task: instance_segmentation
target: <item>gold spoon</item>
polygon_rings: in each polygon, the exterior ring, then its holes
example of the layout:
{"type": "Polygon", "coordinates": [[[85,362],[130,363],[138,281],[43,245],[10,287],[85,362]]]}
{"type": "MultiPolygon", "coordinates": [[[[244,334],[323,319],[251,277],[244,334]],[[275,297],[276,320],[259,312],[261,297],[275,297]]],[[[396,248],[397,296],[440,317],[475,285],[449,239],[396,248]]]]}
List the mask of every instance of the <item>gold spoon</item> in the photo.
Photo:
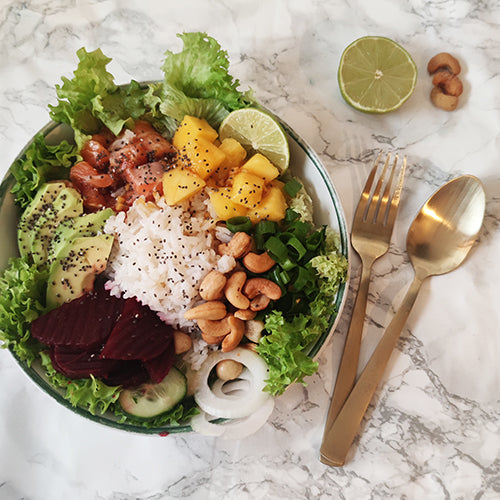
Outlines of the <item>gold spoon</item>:
{"type": "Polygon", "coordinates": [[[415,271],[415,276],[399,308],[380,341],[324,440],[320,459],[325,465],[342,466],[368,406],[384,372],[389,359],[416,299],[423,281],[430,276],[444,274],[453,270],[461,264],[476,240],[483,221],[485,209],[485,194],[482,184],[476,177],[464,175],[449,182],[436,191],[424,205],[411,225],[407,237],[407,251],[415,271]]]}

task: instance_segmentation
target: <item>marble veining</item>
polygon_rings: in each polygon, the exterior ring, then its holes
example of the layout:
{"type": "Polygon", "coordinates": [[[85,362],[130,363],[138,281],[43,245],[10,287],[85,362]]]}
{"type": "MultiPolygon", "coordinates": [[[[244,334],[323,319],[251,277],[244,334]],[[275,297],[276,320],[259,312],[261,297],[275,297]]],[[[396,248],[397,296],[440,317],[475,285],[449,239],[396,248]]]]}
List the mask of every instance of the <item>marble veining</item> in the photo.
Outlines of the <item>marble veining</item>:
{"type": "Polygon", "coordinates": [[[315,149],[328,171],[341,198],[349,226],[368,171],[379,149],[395,151],[408,156],[408,169],[401,206],[389,253],[373,267],[360,364],[362,369],[397,308],[414,274],[405,249],[406,231],[420,207],[434,190],[455,176],[468,172],[483,180],[487,197],[486,218],[477,244],[460,270],[426,280],[344,468],[327,468],[318,459],[323,427],[360,274],[359,259],[353,252],[348,299],[337,328],[318,357],[319,371],[303,385],[293,385],[278,400],[268,423],[255,435],[240,441],[224,441],[192,434],[163,437],[128,434],[88,421],[59,406],[27,378],[6,351],[0,354],[0,500],[37,499],[159,500],[169,498],[214,499],[465,499],[491,500],[500,498],[500,388],[498,282],[500,278],[500,172],[498,166],[500,147],[500,6],[497,1],[359,0],[190,1],[185,3],[121,0],[4,0],[0,6],[0,178],[32,135],[48,121],[47,104],[55,102],[55,85],[77,67],[76,50],[84,45],[89,50],[99,47],[114,60],[109,67],[119,83],[160,78],[164,51],[181,49],[175,34],[184,31],[205,31],[217,38],[230,55],[232,73],[315,149]],[[361,114],[348,106],[340,95],[335,75],[342,50],[357,37],[370,34],[386,35],[400,42],[412,55],[420,71],[414,95],[395,113],[377,116],[361,114]],[[464,89],[458,110],[449,114],[433,107],[429,99],[431,83],[426,71],[427,60],[440,50],[452,52],[461,60],[464,89]]]}

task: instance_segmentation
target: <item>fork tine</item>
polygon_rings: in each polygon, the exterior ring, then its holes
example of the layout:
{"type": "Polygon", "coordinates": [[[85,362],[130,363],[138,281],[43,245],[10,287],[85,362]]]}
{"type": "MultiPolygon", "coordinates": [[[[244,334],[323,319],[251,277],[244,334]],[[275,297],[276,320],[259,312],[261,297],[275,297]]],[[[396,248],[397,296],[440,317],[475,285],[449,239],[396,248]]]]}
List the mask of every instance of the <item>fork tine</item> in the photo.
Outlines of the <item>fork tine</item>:
{"type": "Polygon", "coordinates": [[[391,155],[392,154],[388,153],[382,172],[379,178],[371,199],[371,201],[368,207],[368,210],[364,218],[367,222],[375,221],[376,215],[378,211],[380,204],[380,193],[384,184],[384,180],[391,155]]]}
{"type": "Polygon", "coordinates": [[[389,178],[386,183],[384,193],[380,201],[378,213],[375,216],[375,221],[384,224],[388,222],[387,217],[390,209],[393,204],[388,202],[391,196],[391,191],[393,183],[394,176],[398,160],[398,154],[396,154],[394,160],[391,170],[389,178]]]}
{"type": "Polygon", "coordinates": [[[387,220],[387,224],[390,228],[393,225],[396,217],[401,196],[402,189],[406,167],[407,161],[406,155],[403,159],[402,166],[400,170],[399,175],[398,182],[391,200],[391,202],[388,208],[387,220]]]}
{"type": "Polygon", "coordinates": [[[383,153],[381,150],[378,156],[367,179],[361,196],[356,210],[356,214],[362,214],[364,220],[366,213],[368,203],[370,199],[370,195],[375,177],[378,167],[381,158],[383,153]]]}

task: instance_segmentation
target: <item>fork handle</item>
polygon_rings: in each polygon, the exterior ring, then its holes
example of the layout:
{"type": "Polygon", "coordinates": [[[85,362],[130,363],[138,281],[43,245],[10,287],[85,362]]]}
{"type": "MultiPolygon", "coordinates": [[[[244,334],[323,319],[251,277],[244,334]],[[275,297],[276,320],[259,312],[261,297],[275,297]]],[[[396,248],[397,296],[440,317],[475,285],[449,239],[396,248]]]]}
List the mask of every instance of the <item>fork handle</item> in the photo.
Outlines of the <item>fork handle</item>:
{"type": "Polygon", "coordinates": [[[371,268],[375,259],[362,261],[362,270],[361,277],[354,305],[349,328],[347,334],[344,348],[334,390],[329,409],[325,426],[323,442],[321,449],[321,453],[325,444],[325,438],[328,434],[338,414],[354,385],[357,373],[359,356],[364,322],[366,310],[371,268]]]}
{"type": "Polygon", "coordinates": [[[387,328],[341,410],[333,424],[324,438],[324,445],[322,446],[321,461],[329,465],[336,466],[344,465],[346,456],[357,433],[367,408],[379,383],[383,376],[390,357],[417,297],[423,280],[416,275],[398,310],[387,328]]]}

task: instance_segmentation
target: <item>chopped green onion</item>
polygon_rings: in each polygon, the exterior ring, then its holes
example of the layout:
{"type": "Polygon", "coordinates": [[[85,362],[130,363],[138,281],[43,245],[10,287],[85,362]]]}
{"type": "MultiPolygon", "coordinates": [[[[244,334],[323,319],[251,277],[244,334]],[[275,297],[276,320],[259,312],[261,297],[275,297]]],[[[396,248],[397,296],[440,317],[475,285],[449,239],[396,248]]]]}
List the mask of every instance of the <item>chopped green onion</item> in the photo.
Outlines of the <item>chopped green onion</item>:
{"type": "Polygon", "coordinates": [[[270,235],[275,234],[278,230],[278,225],[275,221],[262,220],[257,223],[255,227],[255,234],[264,235],[270,235]]]}
{"type": "Polygon", "coordinates": [[[325,239],[325,236],[326,226],[322,226],[324,227],[320,230],[316,231],[306,240],[306,248],[309,250],[316,250],[322,243],[325,239]]]}
{"type": "Polygon", "coordinates": [[[285,216],[284,220],[287,222],[292,222],[296,220],[300,217],[300,214],[292,209],[288,208],[287,210],[286,208],[285,216]]]}
{"type": "Polygon", "coordinates": [[[293,236],[288,240],[287,245],[288,248],[293,250],[293,254],[297,256],[296,260],[299,261],[304,257],[307,251],[306,249],[299,240],[299,239],[293,236]]]}
{"type": "Polygon", "coordinates": [[[302,187],[302,185],[299,181],[295,179],[291,179],[290,181],[286,182],[283,188],[287,194],[289,194],[292,198],[295,197],[302,187]]]}
{"type": "Polygon", "coordinates": [[[294,221],[288,226],[287,231],[297,237],[300,240],[305,242],[307,235],[311,228],[311,225],[305,222],[298,220],[294,221]]]}
{"type": "Polygon", "coordinates": [[[249,218],[245,216],[237,216],[231,218],[226,221],[226,225],[229,230],[233,233],[242,232],[249,232],[252,228],[252,224],[249,218]]]}
{"type": "Polygon", "coordinates": [[[264,247],[268,252],[273,259],[278,263],[285,261],[288,257],[288,251],[286,246],[277,236],[272,236],[265,242],[264,247]]]}

